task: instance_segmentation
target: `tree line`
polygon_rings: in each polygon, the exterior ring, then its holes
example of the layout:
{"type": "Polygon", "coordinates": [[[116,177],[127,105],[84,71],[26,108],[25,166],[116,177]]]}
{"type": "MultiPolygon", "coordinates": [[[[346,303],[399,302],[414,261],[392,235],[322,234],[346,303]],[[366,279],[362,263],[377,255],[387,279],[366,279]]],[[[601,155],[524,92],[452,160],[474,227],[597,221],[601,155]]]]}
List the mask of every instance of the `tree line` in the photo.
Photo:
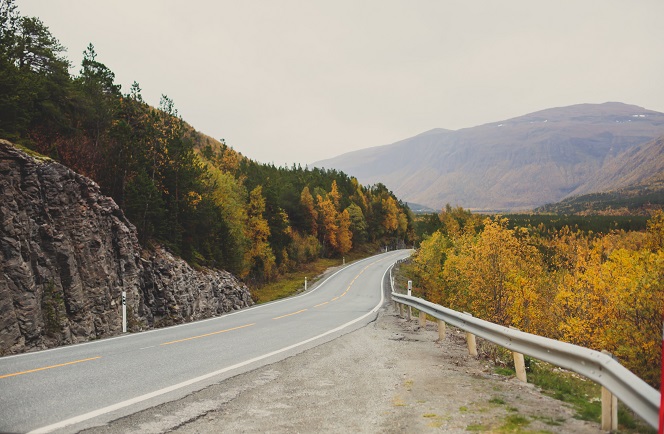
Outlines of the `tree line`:
{"type": "Polygon", "coordinates": [[[645,231],[611,230],[602,234],[568,227],[550,229],[544,225],[511,227],[507,219],[499,216],[491,218],[474,215],[464,209],[448,207],[439,216],[440,228],[424,241],[414,259],[415,284],[422,296],[434,302],[502,325],[513,326],[524,331],[612,353],[627,367],[653,386],[659,389],[661,369],[662,315],[664,311],[664,214],[660,210],[650,218],[645,231]]]}
{"type": "Polygon", "coordinates": [[[193,264],[224,268],[250,281],[261,283],[319,257],[343,256],[354,249],[411,244],[413,236],[411,211],[382,184],[366,187],[342,172],[297,166],[283,167],[259,163],[245,157],[226,144],[197,132],[181,118],[172,99],[163,94],[158,108],[152,107],[143,100],[139,84],[135,82],[125,94],[115,80],[115,73],[101,62],[93,45],[86,47],[78,75],[70,75],[65,49],[38,18],[21,16],[13,0],[0,1],[0,136],[49,156],[96,181],[105,193],[113,198],[136,227],[142,244],[163,244],[193,264]]]}

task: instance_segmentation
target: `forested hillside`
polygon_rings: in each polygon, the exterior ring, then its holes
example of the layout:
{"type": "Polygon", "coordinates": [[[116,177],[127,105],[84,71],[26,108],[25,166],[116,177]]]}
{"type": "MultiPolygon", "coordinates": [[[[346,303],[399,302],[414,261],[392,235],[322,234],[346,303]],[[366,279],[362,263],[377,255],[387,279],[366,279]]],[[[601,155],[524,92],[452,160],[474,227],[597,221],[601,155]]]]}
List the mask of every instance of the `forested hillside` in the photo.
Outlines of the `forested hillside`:
{"type": "Polygon", "coordinates": [[[399,245],[411,241],[411,216],[407,207],[382,185],[366,187],[341,172],[306,168],[295,166],[288,168],[261,164],[244,157],[229,146],[197,132],[180,117],[173,101],[164,95],[158,108],[151,107],[142,99],[140,85],[136,83],[124,94],[111,68],[101,62],[92,43],[86,48],[78,75],[71,76],[64,48],[39,19],[21,16],[12,0],[2,0],[0,7],[0,137],[53,158],[97,182],[104,193],[113,198],[138,230],[140,241],[145,245],[156,243],[164,245],[193,264],[224,268],[253,282],[269,281],[280,273],[321,256],[341,256],[352,250],[369,245],[399,245]]]}

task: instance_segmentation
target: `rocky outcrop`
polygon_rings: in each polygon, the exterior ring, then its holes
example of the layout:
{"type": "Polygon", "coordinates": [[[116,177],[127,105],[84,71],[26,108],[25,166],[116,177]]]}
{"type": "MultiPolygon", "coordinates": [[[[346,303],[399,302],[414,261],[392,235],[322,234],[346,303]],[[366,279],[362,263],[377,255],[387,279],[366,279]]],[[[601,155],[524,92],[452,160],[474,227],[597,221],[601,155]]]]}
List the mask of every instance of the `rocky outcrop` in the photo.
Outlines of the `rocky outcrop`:
{"type": "Polygon", "coordinates": [[[197,271],[162,248],[147,252],[139,245],[135,229],[112,199],[103,195],[96,183],[51,160],[31,156],[17,149],[8,142],[0,140],[0,355],[39,349],[116,335],[122,332],[121,293],[126,290],[129,332],[210,317],[253,304],[247,288],[226,271],[205,269],[197,271]]]}

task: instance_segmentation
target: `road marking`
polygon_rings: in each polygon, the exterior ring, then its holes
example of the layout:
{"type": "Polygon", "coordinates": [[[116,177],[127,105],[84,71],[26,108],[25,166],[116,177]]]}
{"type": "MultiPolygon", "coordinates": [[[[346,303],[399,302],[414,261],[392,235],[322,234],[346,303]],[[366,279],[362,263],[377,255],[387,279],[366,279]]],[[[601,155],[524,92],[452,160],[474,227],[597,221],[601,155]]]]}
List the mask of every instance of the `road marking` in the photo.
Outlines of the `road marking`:
{"type": "Polygon", "coordinates": [[[353,279],[349,285],[343,293],[339,296],[332,299],[331,301],[334,301],[340,298],[345,296],[351,288],[352,286],[355,282],[365,270],[376,263],[380,261],[380,259],[369,264],[362,269],[353,279]]]}
{"type": "Polygon", "coordinates": [[[72,425],[86,421],[96,417],[104,415],[168,393],[228,372],[274,356],[291,350],[315,341],[332,334],[340,331],[376,313],[384,303],[384,289],[383,284],[389,268],[383,274],[380,287],[381,291],[381,298],[379,303],[369,312],[336,328],[300,342],[236,364],[165,388],[133,398],[99,409],[33,430],[28,434],[47,433],[72,425]]]}
{"type": "Polygon", "coordinates": [[[313,306],[315,307],[319,307],[327,304],[330,302],[325,302],[321,303],[317,305],[313,306]]]}
{"type": "Polygon", "coordinates": [[[282,318],[294,315],[307,311],[307,309],[302,309],[302,310],[288,314],[273,318],[273,320],[277,320],[282,318]]]}
{"type": "Polygon", "coordinates": [[[151,346],[139,348],[139,350],[143,350],[153,348],[157,346],[154,345],[152,346],[151,346]]]}
{"type": "MultiPolygon", "coordinates": [[[[326,283],[338,274],[344,271],[347,267],[371,260],[375,257],[368,257],[349,264],[330,275],[314,287],[312,282],[311,290],[301,294],[257,305],[252,306],[206,319],[157,329],[147,330],[140,332],[141,336],[154,333],[162,333],[166,330],[188,327],[194,324],[222,320],[235,315],[243,315],[247,312],[255,310],[261,309],[302,297],[306,297],[320,289],[326,283]]],[[[31,357],[37,354],[42,354],[52,352],[61,352],[76,347],[91,346],[106,343],[110,341],[124,339],[130,339],[140,333],[129,333],[124,335],[106,338],[102,340],[96,340],[42,350],[35,352],[26,353],[3,356],[3,360],[31,357]]],[[[394,252],[389,253],[381,253],[380,256],[392,257],[394,252]]]]}
{"type": "Polygon", "coordinates": [[[167,342],[160,344],[160,346],[168,345],[182,342],[201,338],[219,334],[248,327],[255,325],[257,323],[248,324],[236,327],[218,331],[201,335],[191,337],[173,341],[167,342]]]}
{"type": "Polygon", "coordinates": [[[101,356],[91,358],[83,359],[65,363],[54,365],[33,369],[9,374],[1,375],[0,379],[16,376],[32,373],[45,370],[66,366],[84,362],[100,359],[101,356]]]}

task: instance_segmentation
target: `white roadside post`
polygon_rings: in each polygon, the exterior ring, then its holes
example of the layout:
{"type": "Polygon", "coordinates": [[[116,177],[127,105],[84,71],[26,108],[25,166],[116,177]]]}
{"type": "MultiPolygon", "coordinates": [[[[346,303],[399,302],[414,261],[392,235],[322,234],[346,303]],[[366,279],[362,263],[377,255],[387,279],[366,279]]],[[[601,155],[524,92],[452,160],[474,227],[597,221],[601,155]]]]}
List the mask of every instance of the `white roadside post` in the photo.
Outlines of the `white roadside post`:
{"type": "MultiPolygon", "coordinates": [[[[412,280],[409,280],[408,283],[408,293],[407,291],[408,296],[411,296],[412,294],[412,280]]],[[[408,306],[408,320],[410,321],[412,317],[412,307],[410,306],[408,306]]]]}
{"type": "Polygon", "coordinates": [[[304,285],[304,289],[306,292],[307,288],[307,277],[305,277],[304,285]]]}
{"type": "Polygon", "coordinates": [[[122,290],[122,332],[125,333],[127,332],[127,326],[126,305],[126,292],[122,290]]]}

